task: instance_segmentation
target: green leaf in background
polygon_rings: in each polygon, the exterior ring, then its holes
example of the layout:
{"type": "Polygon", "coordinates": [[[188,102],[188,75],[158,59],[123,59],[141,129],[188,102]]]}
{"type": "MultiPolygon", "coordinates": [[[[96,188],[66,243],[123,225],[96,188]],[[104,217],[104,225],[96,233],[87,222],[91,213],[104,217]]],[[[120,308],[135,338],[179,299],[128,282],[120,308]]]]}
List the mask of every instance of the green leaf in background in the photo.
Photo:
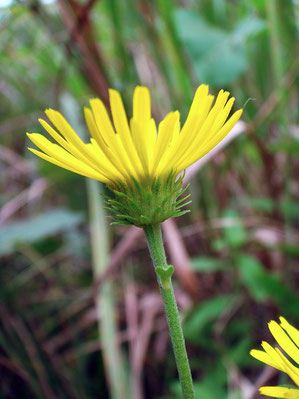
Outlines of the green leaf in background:
{"type": "Polygon", "coordinates": [[[248,238],[248,234],[243,225],[242,219],[240,218],[239,213],[232,209],[227,209],[223,215],[223,230],[222,228],[223,233],[222,237],[216,239],[212,242],[212,246],[215,251],[221,251],[231,249],[229,250],[235,249],[239,249],[246,243],[248,238]]]}
{"type": "Polygon", "coordinates": [[[241,198],[239,201],[240,205],[248,206],[253,209],[258,211],[265,212],[265,213],[272,212],[274,209],[275,204],[273,199],[269,197],[249,197],[245,198],[241,198]]]}
{"type": "Polygon", "coordinates": [[[243,365],[247,366],[251,359],[246,355],[250,352],[251,339],[247,336],[245,331],[243,335],[242,334],[242,339],[240,339],[233,345],[228,350],[230,358],[237,364],[243,365]]]}
{"type": "Polygon", "coordinates": [[[191,265],[193,269],[194,270],[198,272],[212,272],[222,270],[224,270],[226,266],[223,260],[217,258],[202,256],[200,257],[195,257],[191,259],[191,265]]]}
{"type": "Polygon", "coordinates": [[[279,154],[283,151],[291,155],[297,155],[299,152],[299,140],[297,139],[293,139],[291,136],[287,141],[283,140],[279,140],[273,143],[269,144],[269,150],[274,153],[278,152],[279,154]]]}
{"type": "Polygon", "coordinates": [[[226,393],[223,382],[223,377],[224,379],[226,373],[222,365],[214,366],[209,372],[206,377],[196,384],[195,388],[197,397],[202,398],[207,398],[222,399],[226,397],[226,393]]]}
{"type": "Polygon", "coordinates": [[[298,218],[299,214],[299,203],[291,199],[289,200],[282,200],[280,203],[280,209],[283,215],[287,218],[298,218]]]}
{"type": "Polygon", "coordinates": [[[197,342],[203,337],[202,331],[206,328],[209,323],[216,319],[224,312],[234,304],[237,298],[236,295],[221,295],[208,300],[202,304],[196,306],[190,315],[184,320],[183,327],[184,333],[186,340],[197,342]]]}
{"type": "Polygon", "coordinates": [[[281,311],[287,310],[293,314],[297,315],[299,306],[299,300],[298,296],[281,282],[280,282],[278,278],[264,269],[261,263],[255,257],[245,254],[240,254],[237,259],[237,265],[240,270],[240,278],[242,282],[246,287],[254,299],[259,303],[271,298],[280,307],[281,311]]]}
{"type": "Polygon", "coordinates": [[[12,223],[6,226],[2,226],[0,230],[0,255],[6,255],[13,252],[17,244],[22,243],[31,243],[42,239],[48,236],[72,229],[83,221],[82,215],[63,209],[55,209],[19,222],[12,223]]]}
{"type": "Polygon", "coordinates": [[[230,248],[234,248],[236,249],[241,247],[245,244],[248,235],[242,223],[242,221],[238,213],[234,210],[228,209],[224,214],[224,218],[228,221],[227,225],[223,229],[224,241],[230,248]]]}
{"type": "MultiPolygon", "coordinates": [[[[222,399],[226,398],[226,392],[225,388],[226,378],[226,371],[221,363],[216,364],[218,365],[213,365],[213,367],[206,368],[206,375],[199,381],[194,381],[194,387],[196,398],[205,398],[222,399]]],[[[160,399],[181,399],[182,397],[179,383],[176,381],[171,384],[172,396],[164,397],[160,399]]]]}
{"type": "Polygon", "coordinates": [[[266,0],[250,0],[251,3],[261,11],[264,11],[265,9],[266,4],[266,0]]]}
{"type": "Polygon", "coordinates": [[[237,257],[237,264],[240,270],[241,280],[255,300],[259,302],[266,300],[269,294],[266,288],[263,283],[263,278],[269,278],[269,274],[266,272],[261,264],[257,259],[252,256],[245,254],[243,254],[237,257]]]}
{"type": "Polygon", "coordinates": [[[248,39],[264,30],[266,26],[263,21],[254,16],[245,18],[239,21],[235,28],[231,31],[227,31],[212,25],[206,21],[203,17],[190,10],[180,8],[176,10],[175,19],[179,35],[187,50],[192,60],[199,79],[202,82],[217,86],[226,85],[232,82],[238,78],[246,71],[248,64],[246,50],[245,46],[248,39]]]}

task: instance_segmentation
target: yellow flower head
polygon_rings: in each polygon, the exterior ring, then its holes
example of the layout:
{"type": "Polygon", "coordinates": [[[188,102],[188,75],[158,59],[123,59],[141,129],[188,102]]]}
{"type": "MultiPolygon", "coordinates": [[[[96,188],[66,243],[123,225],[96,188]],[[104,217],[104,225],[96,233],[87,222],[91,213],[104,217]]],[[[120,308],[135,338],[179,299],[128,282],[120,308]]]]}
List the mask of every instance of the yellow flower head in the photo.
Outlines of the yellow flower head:
{"type": "MultiPolygon", "coordinates": [[[[288,374],[297,386],[299,386],[299,368],[292,363],[299,364],[299,331],[291,325],[282,317],[280,317],[280,325],[274,321],[272,321],[268,324],[270,331],[283,351],[292,359],[292,362],[285,356],[279,348],[274,348],[266,342],[262,342],[263,351],[257,350],[251,350],[250,354],[257,359],[275,368],[288,374]]],[[[264,395],[276,398],[299,399],[299,389],[286,387],[261,387],[260,392],[264,395]]]]}
{"type": "Polygon", "coordinates": [[[170,112],[160,123],[157,130],[155,122],[151,115],[151,103],[149,90],[145,87],[136,87],[133,99],[133,115],[129,123],[120,94],[115,90],[109,90],[111,112],[113,125],[101,99],[90,99],[90,108],[85,108],[85,119],[91,135],[90,143],[85,144],[59,112],[49,109],[45,112],[53,127],[42,119],[38,120],[57,143],[52,143],[42,135],[36,133],[28,134],[30,139],[42,152],[35,149],[28,148],[34,153],[47,161],[74,172],[106,183],[117,194],[117,201],[109,204],[119,213],[121,208],[127,212],[118,219],[128,224],[141,225],[151,223],[158,223],[169,217],[179,214],[176,204],[177,197],[181,194],[180,187],[181,180],[176,181],[178,174],[186,168],[201,158],[219,143],[233,127],[242,114],[242,110],[237,111],[227,120],[235,98],[229,98],[229,92],[220,91],[214,104],[214,97],[208,93],[208,85],[201,85],[197,90],[186,121],[180,128],[180,115],[178,111],[170,112]],[[134,201],[128,204],[128,200],[134,201]],[[141,221],[139,215],[143,216],[141,221]]]}

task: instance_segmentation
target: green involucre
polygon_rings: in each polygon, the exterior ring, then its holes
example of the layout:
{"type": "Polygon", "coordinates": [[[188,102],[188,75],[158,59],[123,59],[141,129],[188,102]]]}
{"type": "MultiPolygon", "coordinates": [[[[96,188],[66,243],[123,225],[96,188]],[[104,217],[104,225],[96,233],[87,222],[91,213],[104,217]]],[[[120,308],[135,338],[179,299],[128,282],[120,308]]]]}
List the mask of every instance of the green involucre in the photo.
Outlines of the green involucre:
{"type": "Polygon", "coordinates": [[[134,225],[140,227],[151,224],[158,224],[171,217],[177,217],[190,211],[181,209],[192,201],[185,202],[189,198],[190,194],[181,199],[178,198],[187,190],[188,186],[182,188],[183,175],[177,178],[172,171],[166,178],[158,177],[149,181],[145,178],[143,182],[139,182],[133,177],[131,177],[131,185],[126,185],[123,183],[118,183],[113,187],[108,186],[113,196],[106,196],[106,207],[112,214],[113,224],[134,225]]]}

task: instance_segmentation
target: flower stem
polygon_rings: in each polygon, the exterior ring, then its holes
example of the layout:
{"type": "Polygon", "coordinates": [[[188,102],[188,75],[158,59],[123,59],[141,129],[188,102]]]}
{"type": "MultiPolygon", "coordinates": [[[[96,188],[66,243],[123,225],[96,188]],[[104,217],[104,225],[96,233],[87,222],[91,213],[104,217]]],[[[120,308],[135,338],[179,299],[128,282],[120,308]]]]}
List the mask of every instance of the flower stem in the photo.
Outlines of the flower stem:
{"type": "Polygon", "coordinates": [[[171,338],[173,347],[179,376],[184,399],[195,399],[195,396],[190,368],[185,345],[183,333],[180,322],[178,310],[171,279],[174,269],[172,265],[167,265],[162,239],[160,225],[146,225],[144,230],[159,284],[164,303],[171,338]]]}

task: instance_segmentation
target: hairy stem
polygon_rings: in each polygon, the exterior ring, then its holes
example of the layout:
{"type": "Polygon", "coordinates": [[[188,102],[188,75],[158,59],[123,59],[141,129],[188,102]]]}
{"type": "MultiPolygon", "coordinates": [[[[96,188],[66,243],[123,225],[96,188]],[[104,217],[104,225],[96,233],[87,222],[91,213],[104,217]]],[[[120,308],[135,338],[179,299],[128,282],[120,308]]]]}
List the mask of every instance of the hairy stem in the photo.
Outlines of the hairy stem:
{"type": "Polygon", "coordinates": [[[184,399],[195,399],[195,396],[190,368],[186,350],[184,337],[180,322],[178,310],[171,279],[174,269],[172,265],[167,265],[162,239],[160,225],[149,225],[144,227],[144,230],[159,284],[164,303],[169,329],[179,376],[184,399]]]}

